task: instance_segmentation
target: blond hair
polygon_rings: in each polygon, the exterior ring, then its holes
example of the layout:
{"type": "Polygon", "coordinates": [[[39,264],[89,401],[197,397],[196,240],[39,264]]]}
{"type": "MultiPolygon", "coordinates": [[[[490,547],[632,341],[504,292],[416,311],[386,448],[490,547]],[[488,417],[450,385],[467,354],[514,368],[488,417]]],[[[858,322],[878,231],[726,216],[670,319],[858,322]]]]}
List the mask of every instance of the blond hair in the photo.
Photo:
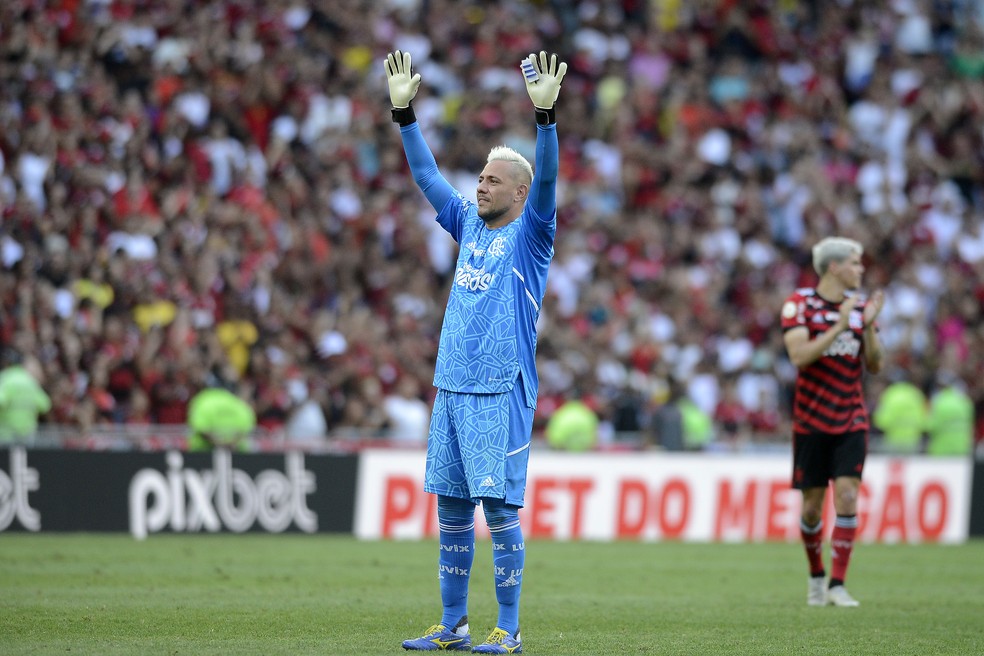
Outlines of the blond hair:
{"type": "Polygon", "coordinates": [[[531,164],[525,157],[515,150],[505,145],[500,145],[492,148],[487,157],[487,164],[496,161],[505,161],[515,164],[522,172],[525,177],[522,181],[527,184],[531,183],[533,176],[533,170],[531,164]]]}
{"type": "Polygon", "coordinates": [[[831,262],[842,262],[852,255],[856,254],[860,256],[863,252],[863,247],[861,243],[852,239],[841,237],[827,237],[812,247],[813,267],[821,277],[826,273],[831,262]]]}

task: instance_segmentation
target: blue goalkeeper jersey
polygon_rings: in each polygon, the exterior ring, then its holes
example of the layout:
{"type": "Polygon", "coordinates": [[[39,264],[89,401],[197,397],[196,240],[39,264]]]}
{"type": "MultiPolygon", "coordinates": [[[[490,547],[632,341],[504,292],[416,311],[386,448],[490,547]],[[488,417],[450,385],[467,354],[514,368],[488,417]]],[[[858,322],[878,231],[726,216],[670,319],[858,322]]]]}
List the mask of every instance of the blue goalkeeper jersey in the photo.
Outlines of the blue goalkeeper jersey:
{"type": "Polygon", "coordinates": [[[402,127],[405,151],[416,181],[438,213],[436,220],[459,244],[459,252],[441,333],[434,382],[435,387],[455,392],[478,393],[501,393],[511,389],[522,375],[528,407],[535,407],[538,387],[535,359],[537,334],[536,325],[545,291],[556,231],[556,184],[558,164],[558,148],[555,125],[538,127],[534,178],[526,205],[518,218],[505,226],[490,231],[478,215],[477,206],[452,187],[440,173],[417,125],[402,127]]]}

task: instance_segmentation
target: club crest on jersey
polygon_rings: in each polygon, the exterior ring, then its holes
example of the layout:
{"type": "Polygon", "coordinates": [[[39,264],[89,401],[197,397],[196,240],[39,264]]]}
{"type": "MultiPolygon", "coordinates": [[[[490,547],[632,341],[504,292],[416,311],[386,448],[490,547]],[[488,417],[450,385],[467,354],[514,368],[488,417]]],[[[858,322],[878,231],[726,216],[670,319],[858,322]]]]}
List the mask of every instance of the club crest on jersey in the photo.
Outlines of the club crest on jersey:
{"type": "Polygon", "coordinates": [[[496,237],[489,246],[487,251],[490,256],[497,257],[503,255],[505,251],[506,240],[502,237],[496,237]]]}

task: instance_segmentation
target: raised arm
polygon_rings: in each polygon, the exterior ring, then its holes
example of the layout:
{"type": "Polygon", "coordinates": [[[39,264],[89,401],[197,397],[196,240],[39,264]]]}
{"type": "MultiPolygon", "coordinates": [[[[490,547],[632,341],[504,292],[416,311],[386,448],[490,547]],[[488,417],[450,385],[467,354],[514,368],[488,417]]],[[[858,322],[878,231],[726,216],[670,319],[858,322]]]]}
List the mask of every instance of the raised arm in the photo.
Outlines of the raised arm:
{"type": "Polygon", "coordinates": [[[555,123],[547,125],[538,125],[535,158],[535,174],[530,189],[528,202],[534,210],[538,217],[545,220],[551,220],[556,210],[556,183],[558,178],[559,162],[559,147],[555,123]]]}
{"type": "Polygon", "coordinates": [[[443,209],[449,199],[454,193],[454,189],[439,171],[436,161],[430,149],[424,139],[418,124],[415,122],[406,126],[401,126],[401,133],[404,149],[410,169],[416,183],[434,209],[439,212],[443,209]]]}
{"type": "Polygon", "coordinates": [[[416,119],[411,103],[419,87],[420,74],[411,74],[411,55],[398,50],[388,54],[384,63],[392,106],[392,118],[400,127],[405,154],[415,181],[436,211],[440,212],[455,191],[440,172],[432,152],[424,139],[416,119]]]}
{"type": "Polygon", "coordinates": [[[876,374],[881,372],[883,363],[883,349],[877,331],[876,320],[884,304],[884,291],[880,289],[875,291],[865,305],[863,316],[863,329],[862,338],[864,343],[865,365],[870,373],[876,374]]]}
{"type": "Polygon", "coordinates": [[[546,52],[541,51],[539,55],[531,54],[521,64],[528,93],[534,105],[537,125],[537,139],[535,157],[535,174],[531,187],[528,201],[539,218],[552,221],[556,208],[556,184],[559,166],[559,147],[556,129],[555,104],[558,97],[562,81],[567,71],[567,64],[558,60],[557,55],[553,54],[548,57],[546,52]]]}

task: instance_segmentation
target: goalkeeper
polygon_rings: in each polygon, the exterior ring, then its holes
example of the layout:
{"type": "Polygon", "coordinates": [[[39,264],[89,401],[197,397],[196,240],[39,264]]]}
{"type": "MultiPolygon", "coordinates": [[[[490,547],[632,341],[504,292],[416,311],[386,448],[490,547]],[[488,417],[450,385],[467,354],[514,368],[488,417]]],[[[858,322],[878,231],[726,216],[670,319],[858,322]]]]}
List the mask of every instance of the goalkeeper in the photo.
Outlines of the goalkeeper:
{"type": "Polygon", "coordinates": [[[539,384],[535,368],[536,326],[554,249],[559,148],[554,107],[567,66],[554,55],[531,55],[520,64],[536,119],[535,175],[530,163],[516,151],[503,145],[492,148],[478,180],[475,204],[468,200],[443,177],[417,123],[411,103],[420,84],[420,75],[411,73],[411,55],[398,51],[388,54],[385,63],[394,120],[400,127],[404,150],[415,181],[437,213],[436,221],[458,242],[459,252],[441,333],[434,382],[437,389],[428,436],[424,490],[437,496],[440,543],[439,574],[443,616],[424,636],[402,642],[407,650],[471,650],[468,620],[468,584],[474,556],[474,511],[481,502],[492,540],[495,592],[499,607],[497,623],[485,643],[474,646],[474,652],[490,654],[521,653],[519,602],[523,576],[525,545],[517,510],[523,506],[534,410],[539,384]]]}

